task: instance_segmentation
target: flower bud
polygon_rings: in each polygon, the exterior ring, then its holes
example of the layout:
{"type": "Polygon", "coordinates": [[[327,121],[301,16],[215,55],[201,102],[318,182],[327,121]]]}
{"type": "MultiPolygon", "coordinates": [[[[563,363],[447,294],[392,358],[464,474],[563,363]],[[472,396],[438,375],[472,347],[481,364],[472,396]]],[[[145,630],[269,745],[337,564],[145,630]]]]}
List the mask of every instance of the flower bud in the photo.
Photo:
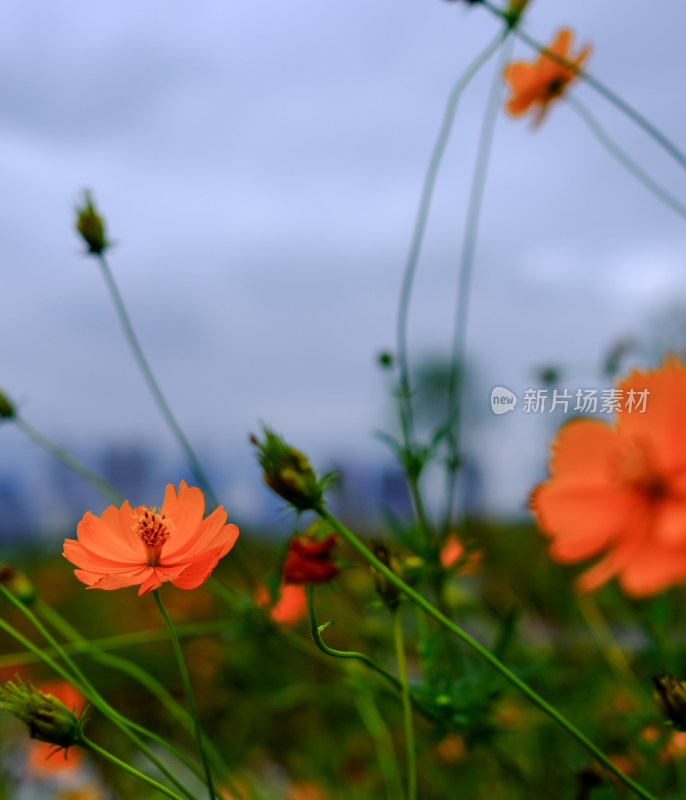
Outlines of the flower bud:
{"type": "MultiPolygon", "coordinates": [[[[398,607],[400,600],[400,592],[396,585],[389,580],[387,576],[372,565],[371,569],[376,590],[389,610],[393,611],[398,607]]],[[[389,548],[383,542],[375,542],[372,546],[372,551],[376,558],[393,573],[397,575],[398,565],[395,558],[391,554],[389,548]]]]}
{"type": "Polygon", "coordinates": [[[4,394],[0,391],[0,419],[3,418],[9,419],[14,418],[16,414],[14,406],[4,394]]]}
{"type": "Polygon", "coordinates": [[[106,237],[103,220],[99,215],[94,207],[92,198],[89,192],[85,190],[84,195],[84,205],[81,207],[77,206],[76,211],[77,215],[76,228],[88,246],[89,252],[96,255],[101,255],[110,245],[106,237]]]}
{"type": "Polygon", "coordinates": [[[0,707],[20,719],[28,728],[31,738],[52,744],[65,749],[83,742],[83,721],[60,700],[53,695],[44,693],[37,689],[30,683],[26,683],[17,678],[17,682],[8,682],[0,691],[0,707]]]}
{"type": "Polygon", "coordinates": [[[323,484],[318,481],[315,473],[305,455],[284,442],[280,437],[265,427],[264,432],[264,441],[260,442],[255,436],[251,436],[251,441],[259,450],[258,460],[264,471],[264,479],[267,486],[298,510],[301,511],[320,508],[323,497],[323,484]]]}
{"type": "Polygon", "coordinates": [[[9,565],[5,565],[0,568],[0,583],[21,602],[26,605],[31,605],[35,601],[36,593],[33,585],[26,575],[13,567],[9,565]]]}
{"type": "Polygon", "coordinates": [[[516,26],[523,12],[527,5],[528,0],[511,0],[508,8],[504,13],[504,17],[507,22],[509,27],[512,28],[516,26]]]}
{"type": "Polygon", "coordinates": [[[668,672],[662,672],[652,678],[656,691],[656,698],[663,712],[676,727],[683,730],[686,726],[686,685],[668,672]]]}
{"type": "Polygon", "coordinates": [[[383,368],[389,369],[394,366],[394,362],[393,355],[387,351],[382,351],[378,356],[378,361],[379,365],[383,368]]]}

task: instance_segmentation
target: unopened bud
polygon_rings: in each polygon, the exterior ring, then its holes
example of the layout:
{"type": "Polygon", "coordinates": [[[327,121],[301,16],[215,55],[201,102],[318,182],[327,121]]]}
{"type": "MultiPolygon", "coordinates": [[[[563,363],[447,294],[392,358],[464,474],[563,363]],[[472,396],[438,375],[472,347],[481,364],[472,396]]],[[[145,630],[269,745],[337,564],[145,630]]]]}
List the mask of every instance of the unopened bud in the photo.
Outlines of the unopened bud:
{"type": "Polygon", "coordinates": [[[35,589],[32,583],[25,574],[9,565],[5,565],[0,568],[0,583],[19,600],[26,605],[31,605],[35,600],[36,594],[35,589]]]}
{"type": "Polygon", "coordinates": [[[510,0],[509,8],[504,13],[504,17],[507,22],[509,27],[512,28],[516,26],[523,12],[527,5],[528,0],[510,0]]]}
{"type": "Polygon", "coordinates": [[[5,418],[9,419],[14,418],[16,414],[14,406],[4,394],[0,391],[0,418],[5,418]]]}
{"type": "MultiPolygon", "coordinates": [[[[398,607],[400,600],[400,592],[396,585],[382,572],[375,567],[371,567],[375,586],[377,592],[384,602],[388,609],[394,610],[398,607]]],[[[393,573],[397,575],[398,567],[396,560],[392,555],[387,545],[381,542],[377,542],[372,545],[372,551],[378,560],[393,573]]]]}
{"type": "Polygon", "coordinates": [[[265,426],[264,431],[265,440],[261,442],[252,434],[251,441],[259,450],[258,460],[264,471],[264,482],[277,494],[299,511],[320,508],[323,497],[323,488],[305,455],[284,442],[281,438],[265,426]]]}
{"type": "Polygon", "coordinates": [[[686,685],[668,672],[663,672],[653,677],[653,681],[656,691],[656,697],[663,712],[674,725],[680,729],[686,728],[686,685]]]}
{"type": "Polygon", "coordinates": [[[31,738],[52,744],[64,749],[83,742],[83,721],[59,699],[53,695],[44,693],[37,689],[31,684],[17,679],[17,683],[10,681],[0,689],[0,707],[17,717],[27,726],[31,738]]]}
{"type": "Polygon", "coordinates": [[[76,206],[77,219],[76,226],[78,231],[87,244],[89,252],[96,255],[101,255],[110,245],[106,237],[104,223],[101,217],[97,212],[94,206],[92,198],[89,192],[85,190],[84,195],[84,204],[82,207],[76,206]]]}

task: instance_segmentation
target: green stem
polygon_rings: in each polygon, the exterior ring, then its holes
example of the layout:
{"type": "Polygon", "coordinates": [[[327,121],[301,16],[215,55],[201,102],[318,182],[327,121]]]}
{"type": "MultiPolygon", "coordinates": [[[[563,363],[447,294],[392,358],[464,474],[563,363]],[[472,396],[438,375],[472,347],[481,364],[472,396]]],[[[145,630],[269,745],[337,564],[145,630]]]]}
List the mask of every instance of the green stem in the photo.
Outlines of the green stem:
{"type": "Polygon", "coordinates": [[[443,539],[448,535],[452,518],[459,458],[467,326],[470,295],[474,266],[477,238],[492,144],[502,93],[502,73],[505,63],[510,59],[515,40],[511,38],[502,47],[486,103],[470,192],[458,276],[457,297],[454,324],[453,342],[448,389],[448,455],[445,516],[442,531],[443,539]]]}
{"type": "Polygon", "coordinates": [[[631,667],[628,658],[615,639],[609,626],[593,595],[589,593],[578,593],[576,597],[577,605],[591,634],[599,650],[620,681],[632,685],[637,692],[645,697],[650,694],[645,689],[631,667]]]}
{"type": "MultiPolygon", "coordinates": [[[[454,121],[460,97],[469,83],[500,46],[504,36],[500,33],[477,57],[468,67],[452,88],[447,101],[440,129],[429,162],[424,180],[404,273],[399,302],[397,321],[397,346],[400,375],[399,380],[399,405],[401,426],[406,454],[415,451],[407,338],[407,330],[411,293],[437,177],[454,121]]],[[[416,476],[408,475],[409,487],[415,509],[423,529],[429,530],[416,476]]]]}
{"type": "Polygon", "coordinates": [[[161,793],[175,800],[183,800],[180,796],[167,788],[153,779],[140,772],[132,766],[123,761],[82,735],[80,743],[82,746],[98,754],[132,775],[151,786],[161,793]]]}
{"type": "Polygon", "coordinates": [[[397,576],[389,569],[348,529],[335,517],[328,512],[323,505],[313,509],[335,529],[362,556],[430,616],[457,636],[480,655],[499,673],[515,686],[530,700],[568,732],[605,766],[644,800],[657,800],[649,793],[615,766],[600,749],[596,746],[559,712],[549,704],[473,638],[459,627],[397,576]]]}
{"type": "Polygon", "coordinates": [[[185,454],[187,461],[195,479],[209,498],[212,506],[217,507],[219,503],[204,472],[196,455],[179,424],[173,414],[144,354],[134,330],[123,300],[104,254],[99,254],[98,259],[103,275],[125,334],[125,336],[152,395],[162,415],[185,454]]]}
{"type": "MultiPolygon", "coordinates": [[[[636,124],[676,161],[682,168],[686,169],[686,155],[657,128],[641,114],[615,93],[597,79],[559,55],[551,52],[543,45],[518,27],[514,29],[515,35],[529,46],[560,64],[573,70],[579,77],[636,124]]],[[[491,4],[488,0],[480,0],[480,3],[492,13],[505,20],[505,12],[491,4]]]]}
{"type": "MultiPolygon", "coordinates": [[[[162,415],[182,449],[195,480],[207,496],[211,507],[215,508],[219,506],[218,499],[211,486],[191,445],[173,414],[145,356],[134,330],[123,300],[104,254],[98,254],[99,264],[129,345],[152,395],[162,415]]],[[[234,558],[251,589],[255,588],[252,575],[239,551],[234,551],[234,558]]]]}
{"type": "Polygon", "coordinates": [[[183,683],[190,712],[193,719],[198,748],[205,771],[210,800],[215,800],[216,796],[210,769],[203,742],[203,735],[198,716],[189,676],[180,644],[174,625],[161,600],[158,590],[152,590],[157,605],[167,625],[183,683]]]}
{"type": "MultiPolygon", "coordinates": [[[[145,688],[159,701],[172,717],[190,733],[194,735],[194,723],[192,717],[155,677],[134,662],[122,657],[104,652],[86,639],[65,619],[49,605],[40,602],[36,604],[36,611],[56,630],[73,643],[81,645],[83,653],[88,655],[99,663],[126,674],[145,688]]],[[[205,743],[210,758],[213,762],[215,767],[231,785],[232,781],[228,766],[217,749],[216,749],[208,739],[205,743]]],[[[203,776],[197,768],[183,757],[184,763],[203,781],[203,776]]],[[[232,786],[232,791],[238,795],[237,790],[232,786]]],[[[168,630],[162,632],[168,637],[168,630]]]]}
{"type": "Polygon", "coordinates": [[[566,101],[588,127],[593,134],[608,152],[634,176],[645,188],[683,219],[686,219],[686,207],[678,200],[659,184],[611,139],[586,106],[570,95],[565,95],[566,101]]]}
{"type": "Polygon", "coordinates": [[[57,459],[68,468],[90,483],[114,504],[121,505],[124,501],[124,497],[113,487],[109,483],[72,456],[64,449],[49,439],[20,416],[16,415],[13,420],[16,426],[36,444],[44,449],[57,459]]]}
{"type": "Polygon", "coordinates": [[[417,779],[415,745],[411,701],[407,673],[407,668],[403,637],[402,618],[397,607],[392,612],[395,645],[399,676],[402,689],[401,691],[407,762],[407,778],[408,790],[407,794],[408,800],[417,800],[417,779]]]}
{"type": "MultiPolygon", "coordinates": [[[[167,640],[169,634],[167,628],[140,631],[133,633],[94,639],[84,639],[82,643],[78,642],[63,645],[63,650],[70,655],[88,654],[92,649],[103,650],[110,650],[167,640]]],[[[180,637],[203,636],[223,632],[227,626],[227,621],[221,620],[202,623],[189,623],[177,626],[177,633],[180,637]]],[[[0,668],[4,668],[9,666],[31,664],[43,660],[43,656],[53,657],[57,652],[51,648],[37,648],[41,655],[37,656],[32,653],[21,652],[0,656],[0,668]]]]}
{"type": "Polygon", "coordinates": [[[377,753],[381,775],[384,782],[387,800],[398,800],[403,797],[404,793],[402,780],[393,748],[392,739],[387,726],[374,701],[374,695],[369,689],[360,687],[355,694],[355,702],[361,719],[372,739],[377,753]]]}
{"type": "MultiPolygon", "coordinates": [[[[103,698],[57,641],[31,610],[0,583],[0,593],[25,615],[37,630],[52,647],[58,656],[67,666],[71,673],[61,668],[55,670],[64,678],[75,685],[89,701],[114,723],[148,758],[175,786],[191,800],[196,800],[193,796],[142,740],[133,731],[137,731],[159,743],[181,759],[183,763],[190,763],[161,737],[128,719],[114,708],[103,698]]],[[[43,655],[39,648],[12,628],[0,618],[0,626],[27,648],[42,658],[49,665],[55,669],[56,661],[43,655]]]]}
{"type": "Polygon", "coordinates": [[[389,681],[398,692],[402,691],[402,687],[401,682],[365,654],[360,652],[352,651],[343,651],[334,649],[328,646],[323,640],[321,636],[321,630],[327,626],[319,626],[317,620],[314,604],[314,585],[309,583],[306,587],[306,596],[307,604],[310,620],[311,635],[317,647],[327,655],[337,658],[346,659],[355,659],[361,661],[389,681]]]}

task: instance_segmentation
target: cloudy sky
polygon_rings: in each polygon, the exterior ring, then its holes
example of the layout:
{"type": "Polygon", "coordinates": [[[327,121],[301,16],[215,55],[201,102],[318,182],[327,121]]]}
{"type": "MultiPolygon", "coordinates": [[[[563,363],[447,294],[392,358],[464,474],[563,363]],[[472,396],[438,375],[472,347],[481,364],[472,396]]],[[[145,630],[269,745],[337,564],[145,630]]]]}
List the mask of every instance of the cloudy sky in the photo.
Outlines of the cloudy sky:
{"type": "MultiPolygon", "coordinates": [[[[8,2],[0,9],[0,266],[0,386],[16,401],[25,417],[51,437],[82,452],[100,441],[141,442],[165,454],[176,452],[126,347],[101,275],[73,232],[73,209],[85,187],[91,188],[116,243],[109,260],[150,361],[178,417],[194,443],[219,463],[245,464],[244,478],[222,489],[237,504],[260,485],[246,436],[264,419],[318,459],[340,452],[352,458],[382,457],[372,431],[390,427],[387,382],[374,363],[380,349],[393,349],[398,294],[422,179],[451,85],[498,30],[497,21],[485,10],[443,0],[394,0],[207,2],[8,2]]],[[[497,124],[477,254],[469,330],[469,352],[480,373],[485,408],[491,385],[503,383],[518,392],[531,385],[533,367],[554,361],[568,366],[568,386],[587,386],[607,346],[624,334],[647,335],[656,313],[686,297],[686,225],[608,157],[570,107],[559,102],[539,130],[501,114],[497,124]]],[[[532,0],[525,28],[546,43],[562,25],[575,28],[575,46],[594,44],[588,68],[686,150],[682,45],[686,6],[670,0],[629,11],[625,0],[532,0]]],[[[460,108],[436,192],[411,308],[410,339],[414,358],[447,352],[453,324],[457,269],[469,183],[483,108],[495,65],[492,61],[471,85],[460,108]]],[[[481,421],[492,508],[520,509],[552,429],[547,421],[514,414],[481,421]]],[[[572,89],[631,155],[686,203],[686,174],[644,135],[586,85],[572,89]]],[[[42,456],[5,425],[0,443],[0,473],[41,469],[42,456]]],[[[516,58],[531,58],[529,49],[518,43],[516,58]]]]}

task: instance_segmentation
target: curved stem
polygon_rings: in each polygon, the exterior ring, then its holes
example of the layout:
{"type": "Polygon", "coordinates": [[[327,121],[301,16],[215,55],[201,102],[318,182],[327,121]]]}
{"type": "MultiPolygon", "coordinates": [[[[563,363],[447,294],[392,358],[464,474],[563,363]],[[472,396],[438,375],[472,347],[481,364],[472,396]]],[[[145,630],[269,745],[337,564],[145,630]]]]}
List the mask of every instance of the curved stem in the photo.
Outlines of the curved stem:
{"type": "Polygon", "coordinates": [[[414,733],[410,695],[407,673],[407,669],[402,626],[402,618],[397,608],[391,612],[393,621],[394,639],[398,664],[398,672],[400,677],[404,727],[407,761],[407,779],[408,789],[407,794],[408,800],[417,800],[417,777],[414,733]]]}
{"type": "Polygon", "coordinates": [[[104,254],[98,254],[98,261],[124,331],[125,336],[153,397],[161,413],[184,452],[190,468],[195,479],[209,498],[212,506],[217,507],[219,503],[193,449],[172,412],[161,389],[154,376],[135,333],[123,300],[104,254]]]}
{"type": "Polygon", "coordinates": [[[502,73],[504,65],[511,56],[514,39],[510,39],[502,48],[485,107],[470,194],[459,267],[453,339],[448,390],[448,437],[447,442],[449,450],[446,474],[446,505],[442,531],[443,539],[448,534],[452,518],[457,473],[459,466],[459,456],[467,326],[470,295],[475,257],[477,237],[492,143],[502,94],[502,73]]]}
{"type": "Polygon", "coordinates": [[[20,416],[16,415],[12,420],[18,428],[36,444],[44,449],[72,471],[90,483],[114,504],[121,505],[125,498],[110,484],[71,455],[61,447],[52,441],[20,416]]]}
{"type": "MultiPolygon", "coordinates": [[[[414,434],[407,340],[407,329],[410,301],[413,283],[438,173],[452,128],[460,97],[471,80],[498,49],[506,33],[497,36],[477,57],[468,67],[452,88],[447,101],[440,129],[429,162],[425,176],[405,267],[399,302],[397,321],[397,346],[399,370],[399,406],[401,427],[406,453],[414,452],[414,434]]],[[[424,529],[428,528],[416,477],[408,476],[410,490],[416,512],[424,529]]]]}
{"type": "Polygon", "coordinates": [[[623,150],[612,140],[589,110],[577,99],[570,95],[565,95],[566,101],[588,127],[593,134],[606,150],[636,178],[643,186],[679,216],[686,221],[686,207],[658,183],[644,170],[623,150]]]}
{"type": "MultiPolygon", "coordinates": [[[[560,64],[573,70],[578,76],[643,130],[649,136],[683,168],[686,169],[686,155],[664,134],[647,119],[620,97],[597,79],[571,62],[555,53],[548,51],[546,47],[518,27],[513,30],[515,35],[529,46],[560,64]]],[[[491,4],[488,0],[480,0],[481,5],[500,18],[505,20],[505,12],[491,4]]]]}
{"type": "Polygon", "coordinates": [[[151,786],[161,793],[175,800],[183,800],[180,796],[161,784],[115,756],[87,738],[83,734],[80,743],[84,747],[98,754],[135,777],[151,786]]]}
{"type": "Polygon", "coordinates": [[[568,720],[512,672],[492,654],[390,570],[348,529],[335,517],[328,512],[324,506],[313,509],[334,528],[359,553],[412,601],[434,619],[457,636],[480,655],[484,659],[499,673],[522,692],[526,697],[567,731],[607,768],[612,772],[638,795],[646,800],[658,800],[615,766],[612,761],[568,720]]]}
{"type": "Polygon", "coordinates": [[[211,772],[205,751],[203,740],[203,735],[194,699],[190,680],[178,637],[175,630],[174,625],[161,600],[158,590],[152,590],[157,605],[168,627],[172,644],[179,668],[194,726],[199,751],[204,767],[210,800],[215,800],[216,796],[212,779],[211,772]]]}
{"type": "Polygon", "coordinates": [[[306,587],[306,596],[307,604],[310,620],[311,635],[317,647],[328,656],[345,659],[355,659],[361,661],[389,681],[397,691],[402,692],[402,687],[401,682],[365,654],[360,652],[352,651],[343,651],[334,649],[328,646],[323,640],[321,636],[321,631],[324,626],[319,626],[317,620],[314,604],[314,585],[309,583],[306,587]]]}

